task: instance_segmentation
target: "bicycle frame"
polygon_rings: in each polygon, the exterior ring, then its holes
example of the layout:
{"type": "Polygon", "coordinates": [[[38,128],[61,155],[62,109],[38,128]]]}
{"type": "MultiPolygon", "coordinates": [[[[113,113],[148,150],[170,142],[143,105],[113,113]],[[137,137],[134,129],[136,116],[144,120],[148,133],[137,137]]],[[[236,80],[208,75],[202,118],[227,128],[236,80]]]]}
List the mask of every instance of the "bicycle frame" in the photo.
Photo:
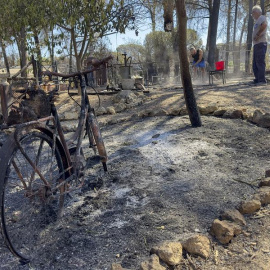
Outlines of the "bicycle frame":
{"type": "MultiPolygon", "coordinates": [[[[51,102],[51,112],[52,116],[44,118],[38,120],[16,125],[14,135],[14,142],[18,147],[25,158],[29,163],[33,169],[39,176],[46,186],[50,186],[49,185],[34,163],[29,158],[20,145],[20,139],[24,133],[31,129],[36,129],[41,130],[54,139],[54,144],[61,144],[60,150],[62,148],[63,155],[61,156],[66,156],[65,164],[66,171],[68,171],[65,182],[69,182],[71,176],[79,177],[80,171],[79,164],[83,137],[86,124],[87,122],[89,125],[87,118],[92,109],[86,91],[86,84],[84,76],[80,75],[78,77],[80,82],[81,92],[81,102],[80,106],[81,108],[77,128],[72,138],[69,143],[67,143],[62,127],[58,113],[54,102],[51,102]],[[69,149],[69,145],[77,140],[75,148],[75,159],[72,161],[71,155],[69,149]],[[49,124],[50,120],[53,122],[54,130],[44,127],[49,124]],[[56,134],[56,130],[59,138],[58,142],[55,140],[56,134]]],[[[5,93],[2,92],[2,95],[5,96],[5,93]]],[[[7,126],[2,128],[8,128],[7,126]]],[[[23,184],[23,178],[22,181],[23,184]]]]}

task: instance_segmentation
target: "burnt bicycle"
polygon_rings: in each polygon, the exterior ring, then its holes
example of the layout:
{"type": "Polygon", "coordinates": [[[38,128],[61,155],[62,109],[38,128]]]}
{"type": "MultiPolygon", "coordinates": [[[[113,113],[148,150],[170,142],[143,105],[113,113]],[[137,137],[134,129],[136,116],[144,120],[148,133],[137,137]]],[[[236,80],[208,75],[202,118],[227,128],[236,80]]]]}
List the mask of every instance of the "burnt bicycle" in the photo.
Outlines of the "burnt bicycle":
{"type": "Polygon", "coordinates": [[[80,110],[77,128],[72,138],[66,139],[54,101],[57,96],[57,91],[53,90],[46,93],[36,86],[25,90],[17,89],[20,101],[20,106],[14,113],[16,117],[11,118],[7,126],[3,125],[2,128],[13,130],[2,145],[0,151],[0,196],[1,228],[5,243],[11,252],[24,264],[30,261],[50,238],[49,228],[54,225],[58,218],[62,213],[66,196],[74,189],[80,188],[83,182],[84,162],[82,140],[87,137],[89,146],[102,163],[104,171],[107,171],[107,154],[95,113],[90,104],[86,90],[87,74],[103,66],[113,57],[109,57],[94,62],[91,70],[69,74],[64,74],[48,71],[42,73],[46,76],[57,76],[67,80],[72,78],[78,81],[81,89],[80,110]],[[44,109],[41,115],[31,118],[33,112],[25,105],[32,100],[34,105],[40,102],[44,109]],[[16,123],[16,119],[21,121],[16,123]]]}

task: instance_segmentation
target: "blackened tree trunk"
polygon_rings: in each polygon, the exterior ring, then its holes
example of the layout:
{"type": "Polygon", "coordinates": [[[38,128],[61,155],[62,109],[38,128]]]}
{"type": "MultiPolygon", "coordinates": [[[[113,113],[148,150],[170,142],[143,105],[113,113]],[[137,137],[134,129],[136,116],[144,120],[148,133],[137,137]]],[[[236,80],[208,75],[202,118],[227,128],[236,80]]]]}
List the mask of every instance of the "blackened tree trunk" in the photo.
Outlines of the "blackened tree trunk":
{"type": "Polygon", "coordinates": [[[163,16],[164,20],[164,28],[165,32],[171,32],[173,28],[173,17],[174,5],[173,1],[169,0],[163,0],[163,4],[164,14],[163,16]]]}
{"type": "Polygon", "coordinates": [[[3,41],[2,40],[1,38],[0,40],[0,44],[2,51],[4,60],[5,66],[7,70],[7,73],[10,74],[10,69],[8,60],[6,52],[6,47],[3,41]]]}
{"type": "Polygon", "coordinates": [[[220,0],[214,0],[213,3],[213,9],[211,10],[210,17],[209,25],[211,25],[210,32],[209,47],[209,51],[208,60],[210,69],[213,70],[215,69],[215,59],[216,45],[217,33],[218,23],[220,4],[220,0]]]}
{"type": "Polygon", "coordinates": [[[252,45],[252,39],[253,23],[254,23],[253,20],[252,16],[251,16],[253,4],[253,0],[249,0],[249,11],[248,28],[247,38],[246,56],[245,67],[245,71],[249,73],[250,71],[250,56],[252,45]]]}
{"type": "Polygon", "coordinates": [[[193,127],[199,127],[202,125],[199,111],[197,105],[194,93],[189,70],[189,64],[187,52],[186,36],[187,32],[187,20],[185,4],[185,0],[175,0],[177,17],[178,21],[179,46],[179,56],[180,62],[181,76],[184,92],[185,100],[191,123],[193,127]]]}

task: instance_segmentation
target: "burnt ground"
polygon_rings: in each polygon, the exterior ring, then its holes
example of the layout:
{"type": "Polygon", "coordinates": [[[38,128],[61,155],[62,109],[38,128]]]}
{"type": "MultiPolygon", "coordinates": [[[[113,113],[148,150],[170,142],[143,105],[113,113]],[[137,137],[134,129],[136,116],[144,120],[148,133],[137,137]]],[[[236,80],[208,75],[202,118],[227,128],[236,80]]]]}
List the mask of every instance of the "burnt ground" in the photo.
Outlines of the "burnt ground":
{"type": "MultiPolygon", "coordinates": [[[[110,269],[111,263],[116,262],[128,269],[138,269],[141,262],[149,258],[149,252],[152,246],[165,240],[182,241],[195,233],[201,233],[210,237],[212,245],[212,252],[209,260],[193,257],[195,268],[208,270],[217,269],[270,269],[270,208],[266,206],[255,215],[246,216],[247,225],[242,234],[233,239],[229,245],[220,245],[209,233],[209,229],[214,219],[218,218],[223,210],[237,207],[241,201],[250,198],[257,189],[257,185],[270,165],[270,134],[268,129],[260,128],[242,119],[224,119],[211,116],[202,116],[202,127],[192,129],[188,116],[180,116],[172,117],[166,116],[139,118],[134,116],[143,109],[170,108],[184,105],[183,90],[178,87],[162,86],[150,89],[148,99],[142,105],[115,115],[105,115],[99,117],[102,127],[102,132],[109,156],[108,173],[104,173],[99,164],[93,164],[91,158],[87,159],[86,179],[83,189],[68,200],[64,216],[58,223],[48,229],[50,237],[29,265],[20,266],[5,248],[1,246],[0,269],[80,269],[101,270],[110,269]],[[114,119],[115,124],[104,124],[114,119]]],[[[258,87],[251,87],[239,81],[232,81],[225,85],[203,86],[199,85],[194,87],[199,106],[214,103],[221,108],[241,108],[250,111],[258,109],[268,112],[270,86],[258,87]]],[[[193,269],[184,255],[182,263],[173,269],[193,269]]],[[[111,96],[101,96],[101,105],[110,104],[111,96]]],[[[94,96],[93,103],[97,104],[94,96]]]]}

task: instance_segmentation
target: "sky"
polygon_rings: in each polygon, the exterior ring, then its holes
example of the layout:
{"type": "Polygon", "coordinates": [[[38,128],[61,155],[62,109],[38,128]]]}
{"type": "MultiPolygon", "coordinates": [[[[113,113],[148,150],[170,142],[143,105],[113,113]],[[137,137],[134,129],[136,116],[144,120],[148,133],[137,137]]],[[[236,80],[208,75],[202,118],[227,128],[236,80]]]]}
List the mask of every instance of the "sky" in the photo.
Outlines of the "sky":
{"type": "MultiPolygon", "coordinates": [[[[116,51],[116,48],[120,45],[122,45],[130,42],[137,43],[143,45],[144,40],[146,35],[150,33],[151,32],[151,28],[150,27],[143,30],[139,30],[139,32],[138,36],[135,35],[135,31],[133,30],[126,30],[128,31],[124,34],[114,34],[107,36],[111,45],[110,44],[110,48],[112,51],[116,51]]],[[[201,36],[203,43],[204,47],[206,44],[206,39],[207,35],[206,32],[203,36],[202,34],[201,36]]]]}
{"type": "Polygon", "coordinates": [[[127,30],[125,34],[120,34],[118,33],[107,36],[111,44],[110,50],[111,49],[112,51],[116,51],[116,48],[120,45],[122,45],[128,43],[129,41],[131,42],[138,43],[142,45],[143,45],[144,40],[146,35],[151,32],[151,28],[149,27],[145,27],[144,29],[140,29],[137,37],[134,30],[127,30]]]}

